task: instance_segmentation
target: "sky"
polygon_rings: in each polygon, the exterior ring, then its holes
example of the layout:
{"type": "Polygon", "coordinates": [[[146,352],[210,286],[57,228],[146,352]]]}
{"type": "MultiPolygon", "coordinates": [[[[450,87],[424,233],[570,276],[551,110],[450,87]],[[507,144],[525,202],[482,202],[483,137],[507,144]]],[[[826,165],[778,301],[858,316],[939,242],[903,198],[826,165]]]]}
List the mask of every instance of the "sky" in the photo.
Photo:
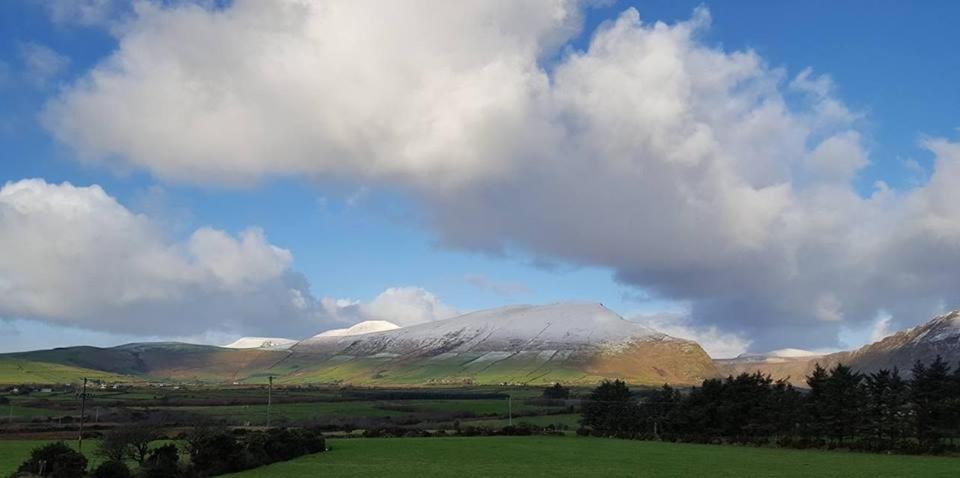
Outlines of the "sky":
{"type": "Polygon", "coordinates": [[[105,346],[144,340],[180,340],[219,344],[244,336],[304,337],[363,320],[388,320],[407,325],[510,304],[592,301],[667,333],[697,340],[716,358],[788,347],[821,350],[855,347],[960,306],[960,164],[960,64],[957,2],[738,2],[525,0],[521,1],[228,1],[15,0],[0,3],[0,352],[80,344],[105,346]]]}

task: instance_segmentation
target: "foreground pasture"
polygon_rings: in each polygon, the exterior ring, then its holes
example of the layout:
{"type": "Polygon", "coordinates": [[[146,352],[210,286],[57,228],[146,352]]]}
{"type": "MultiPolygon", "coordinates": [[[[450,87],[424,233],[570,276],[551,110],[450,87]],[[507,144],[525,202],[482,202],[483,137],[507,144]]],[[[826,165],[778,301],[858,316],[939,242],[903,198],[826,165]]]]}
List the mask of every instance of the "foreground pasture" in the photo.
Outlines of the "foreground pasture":
{"type": "Polygon", "coordinates": [[[580,476],[617,477],[683,477],[696,476],[729,477],[956,477],[960,472],[960,459],[948,457],[925,457],[683,444],[572,437],[456,437],[448,438],[358,439],[331,440],[331,453],[309,456],[234,475],[234,477],[280,477],[291,478],[325,476],[350,477],[389,476],[444,477],[537,477],[580,476]]]}
{"type": "MultiPolygon", "coordinates": [[[[461,478],[497,476],[535,477],[582,476],[613,477],[677,477],[698,476],[721,477],[870,477],[954,477],[960,475],[960,458],[886,455],[762,448],[679,444],[576,437],[462,437],[440,438],[354,439],[330,440],[330,453],[309,456],[232,475],[236,478],[271,477],[294,478],[324,476],[351,477],[389,476],[415,476],[419,478],[457,476],[461,478]]],[[[8,476],[41,440],[0,440],[0,476],[8,476]]],[[[83,449],[93,462],[100,461],[91,453],[96,447],[92,439],[83,449]]]]}

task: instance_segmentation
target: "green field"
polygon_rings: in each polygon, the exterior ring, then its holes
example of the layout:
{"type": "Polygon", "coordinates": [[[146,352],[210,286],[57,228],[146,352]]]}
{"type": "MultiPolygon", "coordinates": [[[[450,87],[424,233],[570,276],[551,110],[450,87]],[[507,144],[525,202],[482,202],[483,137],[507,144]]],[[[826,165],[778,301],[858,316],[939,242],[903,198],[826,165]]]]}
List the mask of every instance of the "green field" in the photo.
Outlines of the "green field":
{"type": "Polygon", "coordinates": [[[347,439],[331,441],[331,451],[232,475],[236,477],[278,477],[291,478],[325,476],[351,477],[390,476],[443,477],[544,477],[571,476],[627,477],[682,477],[697,476],[722,477],[956,477],[960,471],[960,458],[902,456],[721,446],[676,444],[608,439],[563,437],[475,437],[462,438],[347,439]]]}
{"type": "MultiPolygon", "coordinates": [[[[67,415],[71,415],[71,413],[59,410],[47,409],[30,407],[26,407],[14,405],[12,407],[8,405],[0,406],[0,418],[11,416],[17,418],[51,417],[55,417],[67,415]]],[[[78,411],[76,415],[80,415],[78,411]]]]}
{"type": "MultiPolygon", "coordinates": [[[[330,440],[331,451],[232,475],[236,477],[278,477],[291,478],[323,476],[352,477],[385,476],[445,477],[454,475],[461,477],[515,476],[520,477],[592,476],[605,477],[683,477],[700,475],[714,477],[955,477],[960,471],[960,458],[906,456],[722,446],[677,444],[607,439],[568,437],[452,437],[448,438],[347,439],[330,440]]],[[[7,476],[28,456],[31,449],[45,442],[38,440],[0,440],[0,476],[7,476]]],[[[96,443],[91,441],[84,446],[89,458],[96,443]]]]}
{"type": "MultiPolygon", "coordinates": [[[[407,416],[419,413],[440,412],[454,413],[459,412],[469,413],[479,417],[486,416],[506,416],[508,412],[508,402],[503,399],[453,399],[451,400],[419,400],[322,402],[277,404],[272,407],[272,418],[277,419],[300,420],[327,416],[350,417],[390,417],[407,416]]],[[[266,405],[228,405],[226,406],[182,406],[175,409],[241,422],[262,423],[266,421],[266,405]]],[[[532,405],[517,400],[512,403],[514,414],[539,412],[543,407],[532,405]]]]}
{"type": "MultiPolygon", "coordinates": [[[[513,425],[517,425],[526,424],[543,427],[551,425],[558,426],[556,425],[564,426],[571,430],[579,427],[579,422],[581,418],[581,414],[558,414],[556,415],[526,416],[515,417],[512,421],[513,425]]],[[[462,427],[468,426],[483,427],[494,429],[501,428],[510,424],[509,419],[498,418],[494,419],[462,420],[460,423],[462,427]]]]}
{"type": "Polygon", "coordinates": [[[0,383],[6,384],[55,383],[78,383],[85,377],[92,380],[117,381],[122,381],[127,378],[116,374],[56,363],[20,359],[9,357],[0,357],[0,383]]]}

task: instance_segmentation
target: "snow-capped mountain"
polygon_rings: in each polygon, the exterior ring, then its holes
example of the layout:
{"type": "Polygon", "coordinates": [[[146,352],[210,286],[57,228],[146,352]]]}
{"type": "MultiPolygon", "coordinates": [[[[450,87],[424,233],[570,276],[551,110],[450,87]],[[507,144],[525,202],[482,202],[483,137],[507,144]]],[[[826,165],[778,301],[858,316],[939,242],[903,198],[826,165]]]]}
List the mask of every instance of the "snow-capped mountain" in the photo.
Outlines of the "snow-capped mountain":
{"type": "Polygon", "coordinates": [[[416,353],[429,355],[449,352],[570,349],[581,347],[597,348],[622,345],[634,340],[660,340],[668,338],[663,334],[626,320],[599,304],[581,303],[563,303],[543,306],[519,305],[480,311],[449,319],[367,334],[358,338],[341,330],[350,331],[354,328],[327,332],[302,342],[296,346],[297,350],[333,351],[361,355],[371,355],[379,353],[403,354],[416,353]]]}
{"type": "Polygon", "coordinates": [[[348,328],[332,329],[316,335],[308,340],[321,339],[327,337],[337,337],[352,336],[397,329],[400,327],[392,322],[381,320],[372,320],[358,323],[348,328]]]}
{"type": "Polygon", "coordinates": [[[525,383],[531,380],[581,381],[592,382],[604,377],[619,377],[647,383],[694,383],[715,373],[713,362],[696,342],[675,338],[626,320],[598,303],[559,303],[542,306],[518,305],[475,312],[444,320],[359,335],[321,334],[292,347],[295,357],[289,363],[296,363],[296,355],[318,357],[340,368],[363,369],[362,379],[367,381],[366,371],[373,367],[372,375],[380,381],[401,383],[426,375],[437,381],[480,383],[502,378],[525,383]]]}
{"type": "Polygon", "coordinates": [[[251,349],[255,348],[273,350],[286,350],[298,342],[295,340],[280,338],[250,337],[243,337],[229,344],[222,346],[226,348],[241,349],[251,349]]]}

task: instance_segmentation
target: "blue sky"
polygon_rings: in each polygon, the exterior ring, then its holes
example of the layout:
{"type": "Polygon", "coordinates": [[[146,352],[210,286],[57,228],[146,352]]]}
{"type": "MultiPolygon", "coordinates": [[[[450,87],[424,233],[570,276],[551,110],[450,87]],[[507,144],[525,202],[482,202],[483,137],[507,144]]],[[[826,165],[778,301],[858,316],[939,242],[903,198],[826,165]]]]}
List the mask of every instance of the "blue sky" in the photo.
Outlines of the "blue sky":
{"type": "MultiPolygon", "coordinates": [[[[348,298],[367,303],[389,287],[414,286],[434,293],[443,303],[463,311],[515,303],[544,303],[567,300],[599,301],[624,315],[685,311],[689,303],[677,287],[629,279],[608,264],[517,242],[502,253],[491,253],[461,244],[451,244],[431,224],[420,200],[405,193],[407,186],[320,175],[271,175],[243,185],[182,182],[120,158],[116,164],[83,160],[75,147],[59,143],[39,119],[46,104],[76,83],[117,50],[119,39],[105,24],[81,24],[56,18],[38,1],[14,0],[0,3],[0,184],[38,177],[51,184],[98,185],[127,209],[150,216],[172,240],[187,238],[196,228],[209,227],[235,235],[252,226],[261,228],[269,242],[292,253],[292,268],[305,276],[315,297],[348,298]],[[51,49],[63,63],[44,75],[31,69],[29,58],[32,46],[51,49]],[[505,286],[499,293],[477,285],[481,282],[505,286]]],[[[699,44],[725,52],[752,50],[772,69],[784,69],[785,82],[807,68],[830,77],[835,87],[832,94],[860,116],[855,122],[871,162],[852,179],[853,189],[866,198],[880,181],[904,192],[926,182],[933,169],[934,154],[919,144],[924,136],[956,139],[960,101],[960,57],[952,51],[960,41],[956,24],[960,11],[957,2],[926,2],[922,5],[894,1],[708,2],[712,26],[696,35],[699,44]]],[[[0,351],[73,343],[79,337],[102,345],[140,337],[135,331],[83,325],[65,335],[55,333],[64,323],[10,313],[0,351]]],[[[569,40],[546,66],[573,51],[584,51],[598,26],[615,18],[630,6],[636,8],[643,22],[686,22],[700,2],[670,1],[633,1],[586,9],[583,33],[569,40]]],[[[873,330],[872,313],[863,316],[823,340],[809,340],[800,346],[828,348],[863,343],[873,330]]],[[[749,334],[740,323],[717,320],[721,332],[749,334]]],[[[148,333],[141,336],[198,336],[194,333],[148,333]]],[[[903,316],[898,323],[905,326],[923,317],[903,316]]],[[[701,316],[690,327],[715,325],[701,316]]]]}

